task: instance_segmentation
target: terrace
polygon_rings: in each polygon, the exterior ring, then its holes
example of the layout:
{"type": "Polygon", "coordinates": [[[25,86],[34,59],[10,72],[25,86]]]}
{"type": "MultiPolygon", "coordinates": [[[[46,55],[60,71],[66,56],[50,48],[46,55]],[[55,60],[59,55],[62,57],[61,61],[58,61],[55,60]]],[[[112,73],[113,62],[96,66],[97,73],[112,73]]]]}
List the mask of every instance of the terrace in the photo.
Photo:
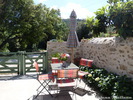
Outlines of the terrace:
{"type": "MultiPolygon", "coordinates": [[[[33,97],[37,94],[36,90],[39,85],[39,83],[36,79],[35,69],[32,64],[34,61],[38,61],[41,71],[46,71],[49,69],[45,67],[43,67],[47,65],[47,52],[41,52],[43,53],[37,52],[26,52],[20,51],[22,52],[12,53],[1,53],[0,60],[1,58],[0,71],[0,83],[1,89],[0,87],[1,95],[0,99],[3,100],[29,100],[33,100],[33,97]]],[[[44,91],[42,94],[37,97],[37,100],[42,100],[46,99],[51,100],[62,100],[63,97],[64,99],[64,95],[66,99],[64,100],[79,100],[83,99],[86,100],[89,98],[93,100],[99,100],[99,96],[98,98],[96,92],[91,89],[90,87],[86,86],[86,87],[84,90],[83,87],[85,85],[84,81],[81,81],[78,88],[74,91],[69,91],[64,93],[63,95],[61,94],[60,93],[58,97],[53,98],[44,91]]],[[[55,94],[56,96],[56,92],[54,92],[55,94]]]]}
{"type": "MultiPolygon", "coordinates": [[[[0,77],[0,87],[1,85],[0,92],[1,90],[0,95],[1,93],[0,99],[3,100],[32,100],[33,96],[35,96],[37,94],[36,90],[39,85],[39,84],[32,76],[32,78],[29,76],[25,76],[26,75],[22,76],[14,76],[14,77],[12,76],[0,77]]],[[[99,97],[95,94],[97,93],[90,88],[91,87],[86,87],[86,90],[88,91],[83,92],[77,91],[77,92],[73,94],[75,95],[71,94],[74,92],[64,92],[66,93],[62,92],[65,94],[59,94],[59,96],[54,98],[53,98],[45,92],[44,92],[35,99],[34,100],[60,100],[64,99],[65,100],[82,100],[82,99],[86,100],[90,99],[91,100],[99,100],[99,97]]],[[[81,82],[80,86],[85,85],[83,84],[85,83],[81,82]]]]}
{"type": "MultiPolygon", "coordinates": [[[[125,41],[120,42],[116,39],[113,43],[109,42],[110,41],[114,40],[114,38],[108,38],[103,39],[98,39],[94,40],[94,39],[90,41],[86,40],[81,41],[81,43],[83,47],[78,47],[75,51],[75,57],[79,58],[79,56],[82,57],[95,60],[93,64],[97,66],[98,67],[92,66],[95,68],[86,69],[85,66],[80,66],[80,70],[87,71],[92,74],[84,78],[87,79],[87,84],[86,83],[86,81],[83,81],[78,85],[82,87],[85,84],[88,86],[85,89],[85,94],[84,92],[82,96],[79,91],[74,93],[74,95],[70,95],[74,92],[70,92],[70,91],[65,94],[66,98],[66,100],[77,100],[84,99],[99,100],[102,98],[109,98],[112,96],[109,94],[117,92],[120,95],[117,97],[123,96],[124,99],[132,99],[132,93],[133,89],[131,87],[132,83],[131,79],[128,78],[133,76],[131,75],[132,68],[130,64],[132,60],[131,56],[124,52],[129,51],[127,52],[132,52],[132,49],[130,49],[131,45],[130,39],[125,41]],[[124,64],[128,63],[126,67],[121,65],[123,64],[122,59],[127,59],[129,60],[125,60],[124,64]],[[119,50],[126,47],[129,46],[129,48],[124,50],[125,51],[119,50]],[[119,56],[119,59],[115,59],[113,62],[114,57],[118,57],[118,55],[122,55],[124,56],[119,56]],[[121,66],[116,69],[118,70],[114,70],[116,66],[114,65],[118,65],[121,66]],[[118,46],[113,49],[113,45],[117,45],[118,46]],[[120,89],[123,91],[122,93],[118,90],[120,89]],[[108,56],[104,55],[105,51],[108,56]],[[126,74],[128,77],[122,76],[126,74]],[[106,44],[110,45],[107,48],[106,44]],[[117,88],[114,91],[113,87],[117,88]],[[94,88],[98,89],[98,91],[94,91],[96,90],[94,88]],[[97,49],[95,45],[99,46],[98,47],[97,49]],[[82,48],[82,52],[80,49],[78,48],[82,48]],[[112,53],[116,55],[112,56],[112,53]],[[101,94],[99,94],[99,90],[101,94]],[[105,41],[106,39],[106,42],[102,42],[105,41]],[[104,48],[105,50],[102,49],[104,48]],[[106,60],[109,59],[111,60],[106,60]],[[105,61],[107,62],[102,62],[105,61]],[[125,87],[124,89],[122,88],[125,87]],[[107,95],[102,95],[105,94],[107,95]]],[[[12,53],[1,53],[0,60],[0,74],[1,72],[0,80],[1,100],[26,100],[29,98],[32,100],[32,96],[36,95],[36,89],[37,88],[39,84],[36,80],[35,72],[35,68],[32,66],[33,62],[34,61],[38,61],[40,66],[41,71],[47,71],[48,69],[49,68],[43,66],[47,66],[48,58],[47,52],[26,52],[20,51],[22,52],[12,53]],[[35,84],[30,84],[33,83],[35,84]]],[[[58,51],[59,52],[68,52],[69,54],[69,50],[66,47],[64,42],[48,42],[48,47],[49,56],[54,52],[58,51]],[[53,50],[53,46],[54,44],[54,48],[53,50]]],[[[50,96],[46,96],[47,93],[43,93],[37,97],[40,100],[46,99],[51,100],[56,100],[56,99],[60,100],[62,98],[61,94],[58,98],[51,98],[50,96]]],[[[80,61],[78,60],[74,60],[78,63],[80,61]]]]}
{"type": "MultiPolygon", "coordinates": [[[[36,89],[39,84],[36,80],[37,77],[35,73],[36,71],[33,63],[37,62],[39,65],[40,72],[45,73],[49,71],[49,64],[51,61],[51,55],[55,53],[67,53],[71,55],[71,62],[75,63],[80,71],[85,71],[88,75],[84,75],[83,80],[79,83],[79,87],[72,91],[68,91],[63,94],[61,94],[57,97],[51,98],[48,94],[43,91],[36,99],[38,100],[42,100],[46,99],[51,100],[60,100],[64,99],[69,100],[78,100],[83,99],[87,100],[89,99],[93,100],[106,99],[116,100],[122,99],[124,100],[129,99],[133,99],[133,62],[133,54],[132,17],[132,6],[133,2],[129,0],[121,0],[116,2],[112,0],[108,0],[108,7],[103,7],[99,9],[95,12],[96,16],[91,18],[87,17],[84,25],[84,20],[80,19],[76,20],[77,15],[74,10],[72,12],[70,16],[70,32],[68,29],[67,24],[69,22],[66,18],[63,23],[59,11],[55,9],[50,9],[43,5],[35,5],[32,1],[20,0],[17,2],[14,0],[9,0],[6,3],[6,0],[2,0],[0,3],[0,16],[1,20],[0,35],[0,50],[2,51],[0,54],[0,89],[1,93],[0,100],[33,100],[33,98],[36,94],[36,89]],[[79,62],[81,58],[92,60],[94,61],[92,67],[86,67],[86,65],[80,65],[79,62]],[[29,51],[35,51],[38,49],[42,49],[46,49],[47,47],[47,52],[27,52],[23,51],[6,53],[12,51],[24,50],[29,51]],[[78,38],[82,41],[79,42],[76,35],[77,30],[78,38]],[[82,86],[84,85],[88,85],[83,90],[82,86]],[[62,41],[66,40],[67,37],[67,43],[62,41]],[[115,37],[106,37],[108,36],[117,36],[115,37]],[[78,21],[81,24],[77,24],[78,21]],[[46,41],[53,39],[52,41],[46,41]],[[78,27],[78,29],[75,28],[78,27]]],[[[52,93],[55,94],[54,90],[52,93]]],[[[85,4],[90,4],[89,2],[85,4]]]]}

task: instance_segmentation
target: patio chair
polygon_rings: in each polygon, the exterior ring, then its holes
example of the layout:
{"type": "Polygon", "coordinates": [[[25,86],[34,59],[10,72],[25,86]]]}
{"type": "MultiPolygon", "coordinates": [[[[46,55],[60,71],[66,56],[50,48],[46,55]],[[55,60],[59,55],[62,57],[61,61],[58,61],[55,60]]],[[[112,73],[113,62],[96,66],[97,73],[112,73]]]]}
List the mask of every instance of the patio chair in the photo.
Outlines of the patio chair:
{"type": "Polygon", "coordinates": [[[92,60],[81,58],[80,61],[80,65],[87,66],[88,67],[92,67],[93,60],[92,60]]]}
{"type": "Polygon", "coordinates": [[[39,72],[39,66],[38,66],[38,63],[36,62],[33,63],[34,68],[35,67],[37,74],[37,80],[40,83],[40,86],[37,89],[38,92],[37,95],[34,97],[34,99],[37,98],[38,96],[45,89],[52,98],[54,96],[50,93],[49,89],[47,88],[48,87],[50,82],[54,82],[54,77],[53,75],[52,72],[49,72],[45,74],[42,74],[39,72]],[[40,89],[41,88],[41,89],[40,89]],[[39,91],[40,90],[40,91],[39,91]]]}
{"type": "Polygon", "coordinates": [[[66,88],[67,87],[66,91],[68,88],[69,87],[71,87],[71,90],[74,90],[77,86],[78,71],[78,69],[60,69],[62,70],[58,70],[57,73],[57,81],[56,82],[59,89],[57,90],[60,90],[62,88],[66,88]]]}
{"type": "Polygon", "coordinates": [[[88,74],[88,72],[82,71],[78,71],[78,78],[83,79],[84,79],[84,76],[88,74]]]}
{"type": "MultiPolygon", "coordinates": [[[[61,62],[58,58],[54,57],[52,57],[52,63],[61,63],[61,62]]],[[[57,70],[52,70],[52,74],[55,76],[57,76],[57,70]]]]}
{"type": "MultiPolygon", "coordinates": [[[[82,79],[83,80],[85,75],[88,75],[88,72],[82,71],[78,71],[78,75],[79,81],[80,83],[82,79]]],[[[83,90],[84,88],[85,90],[86,85],[85,83],[83,90]]]]}
{"type": "MultiPolygon", "coordinates": [[[[88,67],[91,67],[92,63],[92,60],[88,60],[88,59],[81,58],[80,62],[80,66],[81,65],[88,67]]],[[[84,76],[90,74],[87,72],[79,70],[78,73],[79,81],[81,82],[82,79],[84,79],[84,76]]],[[[84,90],[86,86],[86,85],[85,83],[84,90]]]]}
{"type": "Polygon", "coordinates": [[[52,59],[52,63],[61,63],[61,61],[56,57],[52,57],[51,61],[52,59]]]}
{"type": "MultiPolygon", "coordinates": [[[[90,62],[88,65],[88,59],[81,58],[80,61],[80,65],[84,66],[88,66],[89,65],[90,67],[90,62]]],[[[78,71],[78,77],[81,79],[83,79],[85,75],[89,74],[87,73],[89,72],[82,71],[78,71]]]]}

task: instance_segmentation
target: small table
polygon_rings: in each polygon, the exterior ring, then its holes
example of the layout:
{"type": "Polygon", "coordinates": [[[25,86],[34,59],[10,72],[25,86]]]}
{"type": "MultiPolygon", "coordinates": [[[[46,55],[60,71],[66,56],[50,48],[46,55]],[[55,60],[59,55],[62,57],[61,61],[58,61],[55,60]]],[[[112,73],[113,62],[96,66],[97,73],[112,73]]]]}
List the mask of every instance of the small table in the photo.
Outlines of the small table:
{"type": "Polygon", "coordinates": [[[66,67],[62,67],[62,63],[51,63],[51,66],[52,70],[56,70],[65,69],[79,69],[79,67],[72,63],[69,64],[68,62],[66,67]]]}

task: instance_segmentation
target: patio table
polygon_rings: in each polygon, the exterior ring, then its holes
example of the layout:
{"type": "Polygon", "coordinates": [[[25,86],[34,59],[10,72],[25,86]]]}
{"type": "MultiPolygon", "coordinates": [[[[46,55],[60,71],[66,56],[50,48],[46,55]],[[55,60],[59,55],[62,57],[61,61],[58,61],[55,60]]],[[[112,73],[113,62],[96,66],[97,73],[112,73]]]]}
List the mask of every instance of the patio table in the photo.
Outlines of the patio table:
{"type": "Polygon", "coordinates": [[[56,70],[65,69],[79,69],[79,67],[72,63],[68,63],[66,64],[67,66],[66,67],[62,67],[62,63],[51,63],[51,66],[52,70],[56,70]]]}

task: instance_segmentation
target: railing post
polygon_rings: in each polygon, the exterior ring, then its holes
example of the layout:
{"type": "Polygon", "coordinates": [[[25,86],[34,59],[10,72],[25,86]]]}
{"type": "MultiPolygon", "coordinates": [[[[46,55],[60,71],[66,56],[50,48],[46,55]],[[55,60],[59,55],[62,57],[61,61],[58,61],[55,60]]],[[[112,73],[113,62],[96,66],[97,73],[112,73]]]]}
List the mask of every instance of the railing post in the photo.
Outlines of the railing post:
{"type": "Polygon", "coordinates": [[[26,74],[25,71],[26,73],[25,68],[25,51],[19,51],[19,74],[21,75],[25,75],[26,74]]]}

